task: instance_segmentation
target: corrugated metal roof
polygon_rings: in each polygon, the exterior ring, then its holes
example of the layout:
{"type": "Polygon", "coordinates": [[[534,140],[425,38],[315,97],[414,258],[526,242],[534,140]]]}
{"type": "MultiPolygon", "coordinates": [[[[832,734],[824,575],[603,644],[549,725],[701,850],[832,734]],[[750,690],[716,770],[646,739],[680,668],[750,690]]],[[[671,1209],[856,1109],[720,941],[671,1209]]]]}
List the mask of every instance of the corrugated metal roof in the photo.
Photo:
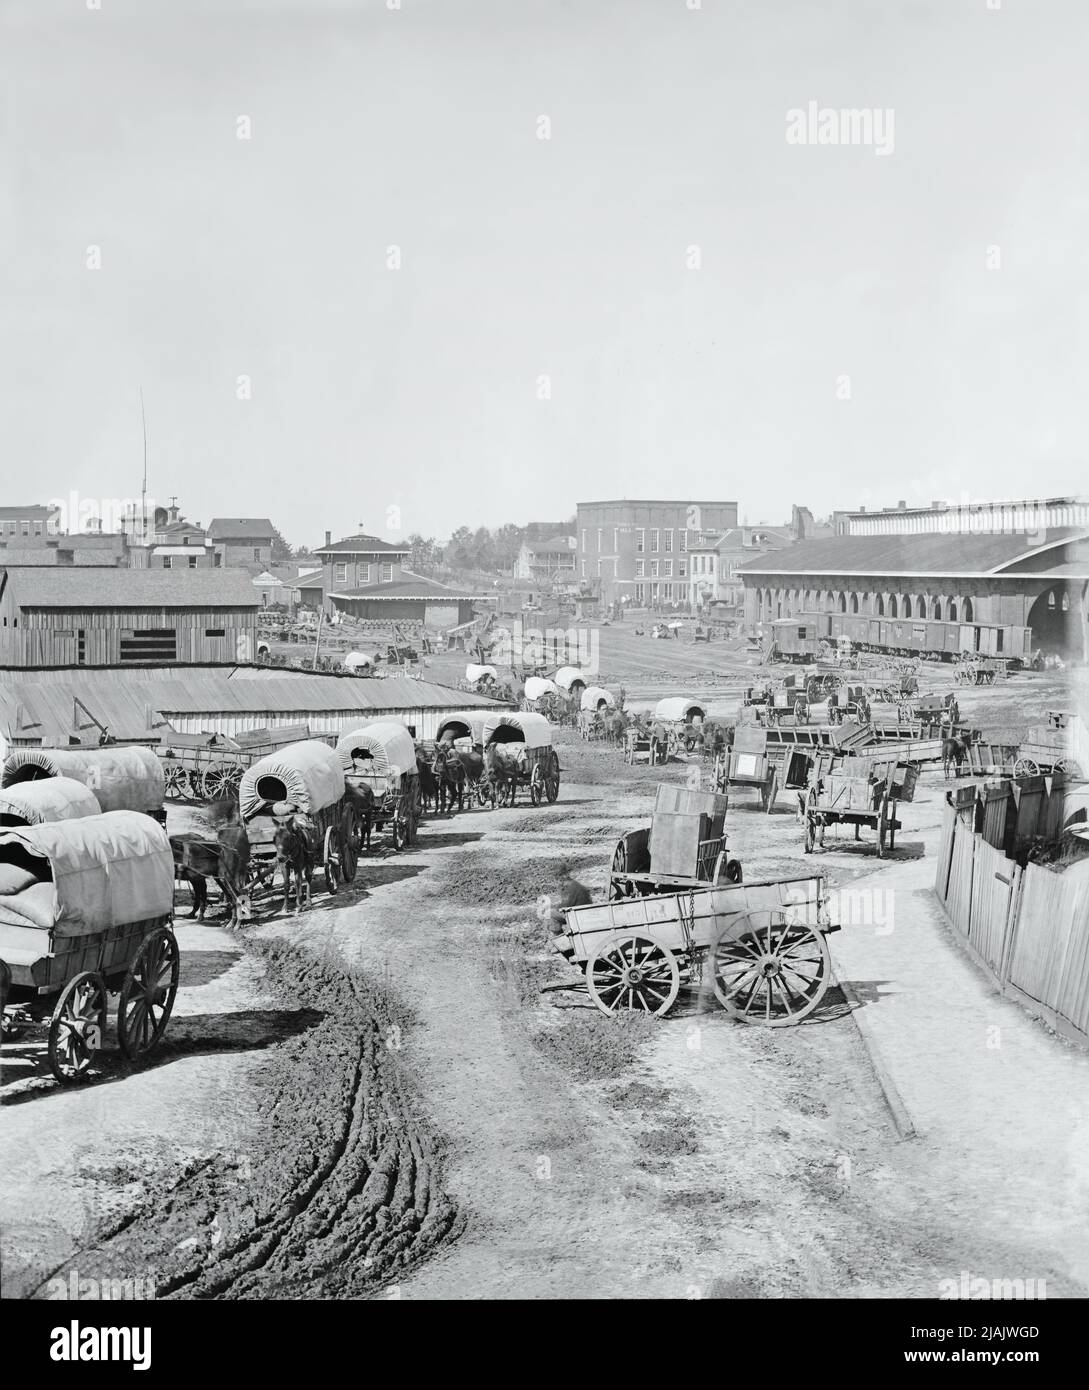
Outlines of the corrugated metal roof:
{"type": "Polygon", "coordinates": [[[800,542],[786,550],[755,558],[737,567],[740,574],[877,574],[945,575],[997,573],[1018,559],[1045,552],[1051,547],[1089,535],[1084,528],[1053,528],[1040,534],[1012,533],[997,534],[939,533],[911,535],[846,536],[800,542]]]}
{"type": "Polygon", "coordinates": [[[471,707],[486,711],[502,707],[497,702],[476,694],[404,677],[373,679],[277,674],[254,670],[255,679],[242,679],[202,668],[190,669],[163,680],[159,670],[149,679],[133,679],[136,671],[96,670],[69,674],[71,679],[42,681],[17,678],[0,682],[0,725],[8,740],[65,740],[76,731],[92,741],[98,737],[97,719],[114,737],[124,739],[159,738],[176,718],[184,724],[190,716],[225,714],[257,717],[260,722],[293,720],[322,727],[324,716],[366,717],[364,723],[380,712],[460,709],[471,707]],[[86,709],[76,707],[77,698],[86,709]]]}
{"type": "Polygon", "coordinates": [[[239,569],[158,570],[78,567],[44,568],[22,568],[17,565],[4,565],[13,588],[15,602],[21,607],[73,608],[106,607],[129,609],[146,607],[209,608],[242,607],[256,609],[257,599],[249,573],[239,569]]]}

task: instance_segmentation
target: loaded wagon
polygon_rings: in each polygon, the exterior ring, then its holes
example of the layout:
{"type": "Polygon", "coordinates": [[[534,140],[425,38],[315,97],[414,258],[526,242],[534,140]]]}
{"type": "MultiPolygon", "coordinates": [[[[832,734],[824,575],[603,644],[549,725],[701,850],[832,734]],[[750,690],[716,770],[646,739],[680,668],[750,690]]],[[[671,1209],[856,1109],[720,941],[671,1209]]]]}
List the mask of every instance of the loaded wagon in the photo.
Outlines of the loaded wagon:
{"type": "Polygon", "coordinates": [[[420,797],[415,746],[405,726],[391,721],[377,721],[343,736],[338,742],[336,748],[348,787],[366,788],[373,797],[373,808],[370,812],[371,825],[380,832],[388,825],[392,846],[396,850],[415,841],[421,814],[420,797]]]}
{"type": "Polygon", "coordinates": [[[166,824],[164,767],[152,749],[139,745],[108,745],[94,748],[17,748],[10,751],[4,761],[0,787],[6,789],[48,778],[67,778],[81,783],[93,793],[101,811],[130,810],[142,812],[166,824]]]}
{"type": "Polygon", "coordinates": [[[164,768],[166,795],[170,800],[188,797],[199,800],[237,799],[243,773],[255,761],[284,746],[311,738],[309,725],[302,724],[240,732],[232,736],[219,733],[167,733],[159,749],[164,768]]]}
{"type": "Polygon", "coordinates": [[[172,927],[174,862],[164,827],[139,811],[117,811],[0,830],[0,990],[4,1037],[13,1039],[29,1026],[48,1024],[48,1061],[55,1077],[62,1082],[86,1076],[103,1044],[108,994],[119,994],[115,1028],[123,1057],[141,1061],[156,1047],[167,1027],[179,982],[179,951],[172,927]]]}
{"type": "Polygon", "coordinates": [[[772,810],[779,791],[804,789],[808,784],[812,744],[779,740],[773,741],[771,736],[793,731],[769,730],[757,725],[743,724],[736,729],[734,743],[716,758],[713,775],[713,784],[718,791],[727,792],[731,789],[748,789],[759,793],[761,808],[769,814],[772,810]]]}
{"type": "Polygon", "coordinates": [[[484,778],[494,786],[499,805],[514,805],[519,787],[525,787],[534,806],[557,801],[560,788],[560,768],[557,753],[551,742],[551,726],[542,715],[531,713],[510,713],[486,717],[480,730],[485,764],[484,778]]]}
{"type": "Polygon", "coordinates": [[[1047,724],[1030,729],[1028,737],[1021,743],[1014,769],[1014,776],[1021,777],[1061,772],[1071,779],[1081,779],[1089,770],[1081,766],[1074,756],[1072,715],[1065,711],[1047,711],[1047,724]]]}
{"type": "Polygon", "coordinates": [[[582,970],[591,1000],[606,1015],[638,1012],[661,1017],[673,1007],[682,986],[711,987],[720,1005],[736,1020],[776,1027],[797,1023],[816,1008],[828,989],[832,972],[825,934],[833,930],[821,877],[811,876],[771,881],[710,884],[656,895],[630,897],[564,909],[565,927],[552,941],[559,953],[582,970]]]}
{"type": "Polygon", "coordinates": [[[741,863],[727,858],[724,822],[728,801],[726,795],[670,785],[658,785],[651,825],[624,834],[615,848],[610,871],[609,900],[666,892],[677,887],[741,881],[741,863]]]}
{"type": "Polygon", "coordinates": [[[333,895],[341,881],[350,883],[355,876],[361,839],[359,817],[346,785],[340,754],[323,742],[309,739],[289,746],[254,763],[244,772],[239,791],[239,806],[250,844],[251,885],[254,889],[271,885],[277,862],[276,832],[290,825],[304,832],[312,856],[322,864],[327,891],[333,895]]]}
{"type": "Polygon", "coordinates": [[[650,729],[634,723],[625,730],[625,759],[628,764],[633,766],[638,762],[645,762],[649,765],[665,760],[663,747],[661,757],[658,742],[654,737],[650,729]]]}
{"type": "Polygon", "coordinates": [[[862,827],[866,826],[874,832],[877,857],[895,848],[895,831],[903,827],[897,818],[898,803],[912,801],[919,773],[917,765],[898,762],[896,758],[816,754],[804,803],[805,853],[824,848],[824,832],[829,824],[853,825],[855,841],[860,840],[862,827]]]}
{"type": "Polygon", "coordinates": [[[562,695],[554,680],[532,675],[526,678],[521,705],[523,710],[541,713],[548,716],[558,703],[566,707],[566,698],[562,695]]]}

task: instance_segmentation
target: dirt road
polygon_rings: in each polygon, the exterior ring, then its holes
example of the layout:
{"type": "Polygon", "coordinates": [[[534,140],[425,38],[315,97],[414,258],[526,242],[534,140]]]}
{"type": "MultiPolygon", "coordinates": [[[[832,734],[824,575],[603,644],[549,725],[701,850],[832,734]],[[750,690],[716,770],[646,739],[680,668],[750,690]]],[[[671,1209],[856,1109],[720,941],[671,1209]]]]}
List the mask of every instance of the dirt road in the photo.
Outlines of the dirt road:
{"type": "MultiPolygon", "coordinates": [[[[45,1082],[8,1114],[48,1152],[5,1201],[5,1286],[12,1268],[10,1229],[19,1227],[19,1292],[47,1291],[47,1275],[77,1267],[81,1278],[151,1267],[160,1297],[373,1296],[413,1298],[538,1296],[935,1295],[942,1277],[1030,1272],[1068,1290],[1076,1286],[1062,1241],[1040,1247],[1018,1162],[989,1164],[985,1195],[946,1131],[900,1141],[855,1022],[838,990],[800,1027],[774,1031],[745,1026],[684,996],[668,1021],[609,1021],[582,996],[540,989],[570,979],[535,911],[539,896],[554,891],[566,863],[597,893],[618,834],[647,820],[656,780],[681,780],[684,768],[630,770],[615,751],[563,737],[561,802],[429,821],[415,850],[363,859],[355,887],[295,918],[276,916],[244,933],[249,953],[230,964],[250,972],[243,993],[200,1004],[197,984],[180,1036],[150,1073],[111,1073],[103,1085],[61,1095],[45,1082]],[[51,1194],[81,1165],[107,1171],[119,1131],[125,1136],[119,1181],[101,1180],[49,1253],[36,1248],[51,1194]],[[245,1051],[193,1057],[201,1033],[222,1037],[233,1011],[248,1017],[259,997],[271,1005],[262,1039],[239,1033],[245,1051]],[[982,1200],[1013,1213],[1008,1222],[978,1223],[982,1200]]],[[[835,888],[911,868],[933,843],[942,791],[940,774],[926,773],[895,858],[880,867],[868,852],[832,840],[820,861],[803,857],[801,833],[786,797],[771,817],[737,799],[727,826],[748,878],[820,867],[835,888]]],[[[897,897],[897,928],[905,941],[930,903],[912,890],[897,897]]],[[[21,1140],[5,1122],[0,1159],[11,1173],[21,1140]]],[[[863,973],[852,980],[863,1000],[879,997],[882,983],[863,973]]],[[[180,928],[187,970],[192,967],[198,928],[180,928]]],[[[937,937],[928,947],[940,958],[955,949],[937,937]]]]}

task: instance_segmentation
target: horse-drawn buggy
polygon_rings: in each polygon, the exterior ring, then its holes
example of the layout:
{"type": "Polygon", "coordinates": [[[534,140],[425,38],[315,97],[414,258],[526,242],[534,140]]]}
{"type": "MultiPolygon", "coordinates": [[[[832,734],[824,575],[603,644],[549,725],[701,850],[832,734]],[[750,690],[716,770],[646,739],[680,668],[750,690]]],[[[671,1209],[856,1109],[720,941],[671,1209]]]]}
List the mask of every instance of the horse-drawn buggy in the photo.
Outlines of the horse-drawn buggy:
{"type": "Polygon", "coordinates": [[[608,895],[610,900],[665,892],[676,887],[740,881],[741,864],[727,856],[724,823],[728,802],[726,795],[670,785],[659,785],[651,825],[625,833],[615,848],[611,865],[608,895]]]}
{"type": "Polygon", "coordinates": [[[255,891],[271,885],[278,865],[283,870],[285,907],[292,874],[296,885],[296,911],[310,895],[311,877],[316,862],[322,865],[327,892],[335,894],[340,883],[354,880],[361,843],[361,822],[358,807],[346,783],[340,754],[320,740],[307,740],[287,747],[256,762],[244,773],[239,791],[239,808],[249,842],[251,886],[255,891]]]}
{"type": "Polygon", "coordinates": [[[336,752],[340,758],[347,789],[355,792],[356,807],[363,842],[369,847],[371,831],[388,829],[391,845],[396,851],[415,842],[421,815],[420,793],[415,744],[404,725],[390,721],[378,721],[346,734],[337,741],[336,752]]]}
{"type": "Polygon", "coordinates": [[[778,1027],[798,1022],[817,1007],[831,982],[831,962],[824,934],[834,930],[821,876],[743,883],[739,864],[732,874],[723,849],[707,849],[703,832],[722,826],[713,804],[710,811],[657,809],[647,856],[654,869],[643,876],[614,868],[610,881],[626,888],[606,901],[563,909],[564,924],[552,943],[563,957],[581,970],[589,997],[605,1015],[638,1012],[661,1017],[670,1011],[683,986],[711,987],[720,1005],[735,1019],[778,1027]],[[669,874],[663,863],[681,871],[669,874]]]}
{"type": "Polygon", "coordinates": [[[120,810],[48,821],[0,829],[0,1012],[5,1040],[14,1040],[27,1028],[47,1023],[49,1065],[59,1082],[85,1077],[104,1041],[108,994],[117,994],[116,1032],[123,1057],[133,1062],[145,1058],[161,1040],[171,1013],[179,979],[179,952],[172,928],[174,870],[170,844],[162,826],[142,812],[120,810]]]}
{"type": "Polygon", "coordinates": [[[485,769],[483,779],[492,787],[499,806],[515,805],[519,788],[527,789],[531,804],[554,803],[559,796],[561,771],[557,753],[552,745],[550,724],[542,715],[530,713],[512,713],[485,717],[481,729],[481,744],[485,769]]]}
{"type": "Polygon", "coordinates": [[[100,811],[129,810],[142,812],[165,824],[165,782],[162,764],[154,752],[143,745],[116,745],[67,748],[21,747],[10,750],[4,761],[0,787],[7,790],[48,779],[61,778],[78,782],[92,792],[100,811]]]}
{"type": "Polygon", "coordinates": [[[860,840],[863,825],[874,832],[877,857],[895,848],[895,832],[902,827],[897,815],[898,803],[912,801],[919,773],[918,765],[898,762],[895,758],[834,753],[815,754],[804,801],[805,853],[824,848],[825,829],[831,824],[853,825],[855,842],[860,840]]]}

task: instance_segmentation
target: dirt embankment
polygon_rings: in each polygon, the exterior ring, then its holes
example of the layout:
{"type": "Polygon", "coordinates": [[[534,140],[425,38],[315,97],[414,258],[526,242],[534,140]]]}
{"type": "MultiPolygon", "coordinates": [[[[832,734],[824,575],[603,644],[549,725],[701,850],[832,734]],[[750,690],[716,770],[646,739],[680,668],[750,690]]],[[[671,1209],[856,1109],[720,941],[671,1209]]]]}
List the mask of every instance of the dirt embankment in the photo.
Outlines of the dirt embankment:
{"type": "Polygon", "coordinates": [[[150,1181],[143,1202],[118,1228],[104,1230],[93,1248],[81,1250],[77,1261],[80,1277],[107,1277],[117,1268],[155,1268],[157,1297],[208,1298],[348,1297],[361,1295],[394,1278],[458,1231],[458,1212],[442,1191],[440,1147],[420,1115],[398,1054],[412,1022],[388,994],[345,973],[341,964],[275,945],[264,949],[269,989],[314,1014],[314,1024],[273,1052],[258,1078],[265,1096],[259,1139],[244,1159],[224,1157],[183,1176],[167,1197],[150,1181]]]}

